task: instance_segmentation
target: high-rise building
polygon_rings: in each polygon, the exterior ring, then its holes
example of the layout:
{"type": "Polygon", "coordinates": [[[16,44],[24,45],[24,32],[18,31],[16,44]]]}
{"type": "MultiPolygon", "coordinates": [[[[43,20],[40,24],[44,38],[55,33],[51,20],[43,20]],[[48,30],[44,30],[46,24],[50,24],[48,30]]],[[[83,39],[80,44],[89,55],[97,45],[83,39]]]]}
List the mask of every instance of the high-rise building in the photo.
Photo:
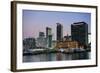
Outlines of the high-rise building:
{"type": "Polygon", "coordinates": [[[59,23],[55,23],[57,24],[57,28],[56,32],[57,36],[56,34],[57,41],[59,41],[63,40],[63,26],[59,23]]]}
{"type": "Polygon", "coordinates": [[[42,48],[46,48],[47,42],[46,44],[46,39],[44,33],[45,32],[39,32],[39,36],[36,41],[36,47],[42,48]]]}
{"type": "Polygon", "coordinates": [[[52,32],[51,28],[47,27],[46,28],[46,37],[49,37],[47,36],[52,35],[52,32]]]}
{"type": "Polygon", "coordinates": [[[50,47],[48,48],[52,47],[52,29],[48,27],[46,27],[46,35],[47,43],[47,47],[50,47]]]}
{"type": "Polygon", "coordinates": [[[88,24],[84,22],[75,22],[77,23],[73,23],[71,26],[71,30],[72,40],[74,41],[78,41],[80,44],[85,46],[85,48],[88,44],[88,24]]]}

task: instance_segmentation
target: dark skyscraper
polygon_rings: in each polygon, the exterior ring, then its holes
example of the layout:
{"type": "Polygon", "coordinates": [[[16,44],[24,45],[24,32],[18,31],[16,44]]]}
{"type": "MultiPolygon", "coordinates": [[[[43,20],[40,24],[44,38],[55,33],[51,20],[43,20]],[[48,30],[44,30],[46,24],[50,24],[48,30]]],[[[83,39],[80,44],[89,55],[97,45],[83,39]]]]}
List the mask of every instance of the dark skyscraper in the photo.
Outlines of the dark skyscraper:
{"type": "Polygon", "coordinates": [[[52,32],[51,28],[47,27],[46,28],[46,35],[47,43],[47,47],[52,47],[52,32]]]}
{"type": "Polygon", "coordinates": [[[56,37],[57,35],[56,39],[57,37],[57,41],[59,41],[63,40],[63,27],[60,23],[56,23],[57,24],[57,28],[56,35],[57,33],[56,37]]]}
{"type": "Polygon", "coordinates": [[[51,28],[47,27],[46,28],[46,37],[49,37],[47,36],[52,35],[51,32],[51,28]]]}
{"type": "Polygon", "coordinates": [[[84,22],[75,22],[77,23],[73,23],[71,26],[71,30],[72,40],[78,41],[81,45],[87,46],[88,44],[88,24],[84,22]]]}

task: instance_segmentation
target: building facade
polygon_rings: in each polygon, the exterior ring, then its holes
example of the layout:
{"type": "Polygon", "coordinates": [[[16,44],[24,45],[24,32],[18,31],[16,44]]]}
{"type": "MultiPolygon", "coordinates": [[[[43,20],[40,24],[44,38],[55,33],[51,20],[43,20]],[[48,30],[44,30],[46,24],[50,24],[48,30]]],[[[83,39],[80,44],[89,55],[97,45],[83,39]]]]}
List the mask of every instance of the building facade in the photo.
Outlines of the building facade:
{"type": "Polygon", "coordinates": [[[47,47],[48,48],[52,47],[52,29],[48,27],[46,27],[46,35],[47,47]]]}
{"type": "Polygon", "coordinates": [[[60,49],[61,48],[66,49],[79,48],[79,45],[77,41],[58,41],[56,45],[56,48],[60,49]]]}
{"type": "Polygon", "coordinates": [[[26,49],[34,49],[36,46],[36,42],[35,38],[25,38],[23,41],[23,48],[26,49]]]}
{"type": "Polygon", "coordinates": [[[73,41],[77,41],[81,44],[79,45],[84,45],[85,48],[88,44],[88,24],[84,22],[75,22],[77,23],[73,23],[71,26],[71,33],[72,39],[73,41]]]}
{"type": "Polygon", "coordinates": [[[60,23],[56,23],[57,25],[56,35],[57,41],[59,41],[63,40],[63,27],[60,23]]]}
{"type": "Polygon", "coordinates": [[[46,47],[47,44],[46,39],[44,33],[45,32],[39,32],[39,36],[36,40],[36,47],[39,48],[46,48],[47,46],[46,47]]]}

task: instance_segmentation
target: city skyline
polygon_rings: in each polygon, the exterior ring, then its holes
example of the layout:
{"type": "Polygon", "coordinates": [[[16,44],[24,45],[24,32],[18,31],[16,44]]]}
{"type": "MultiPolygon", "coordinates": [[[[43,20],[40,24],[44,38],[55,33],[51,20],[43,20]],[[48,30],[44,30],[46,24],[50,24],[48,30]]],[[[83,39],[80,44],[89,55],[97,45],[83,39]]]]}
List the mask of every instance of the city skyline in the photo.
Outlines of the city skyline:
{"type": "Polygon", "coordinates": [[[33,37],[36,38],[39,36],[39,32],[44,32],[46,36],[46,27],[50,27],[52,31],[53,39],[54,41],[56,38],[56,30],[57,24],[55,23],[59,23],[62,24],[63,28],[63,36],[67,35],[67,34],[71,35],[71,24],[75,23],[73,22],[78,22],[83,21],[87,23],[89,27],[89,30],[88,30],[90,33],[91,21],[91,14],[89,13],[82,13],[76,12],[78,13],[74,12],[60,12],[48,11],[44,11],[28,10],[23,10],[23,38],[33,37]]]}

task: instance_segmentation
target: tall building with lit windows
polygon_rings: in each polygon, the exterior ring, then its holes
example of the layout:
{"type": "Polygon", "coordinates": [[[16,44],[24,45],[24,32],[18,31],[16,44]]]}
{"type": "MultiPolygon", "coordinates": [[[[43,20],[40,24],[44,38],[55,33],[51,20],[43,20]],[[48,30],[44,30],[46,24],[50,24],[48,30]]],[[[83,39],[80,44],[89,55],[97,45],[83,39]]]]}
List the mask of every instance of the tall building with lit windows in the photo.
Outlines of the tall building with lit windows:
{"type": "Polygon", "coordinates": [[[88,44],[88,24],[85,22],[75,22],[77,23],[73,23],[71,26],[71,33],[72,39],[73,41],[77,41],[82,45],[87,46],[88,44]]]}

